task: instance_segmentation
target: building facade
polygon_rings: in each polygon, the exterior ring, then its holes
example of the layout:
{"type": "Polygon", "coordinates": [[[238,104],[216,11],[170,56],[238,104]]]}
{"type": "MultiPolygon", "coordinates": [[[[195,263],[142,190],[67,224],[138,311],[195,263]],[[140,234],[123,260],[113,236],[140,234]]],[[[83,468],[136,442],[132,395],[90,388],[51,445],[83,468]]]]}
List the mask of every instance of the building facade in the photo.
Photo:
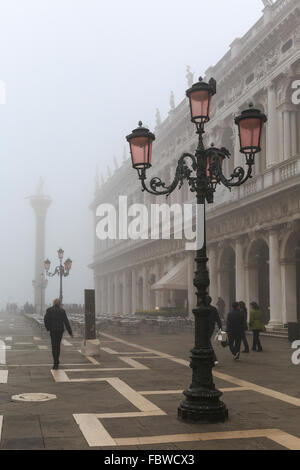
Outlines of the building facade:
{"type": "MultiPolygon", "coordinates": [[[[217,80],[218,90],[213,102],[211,120],[206,126],[205,143],[228,148],[232,157],[226,161],[224,171],[228,177],[236,166],[244,166],[244,157],[239,151],[239,140],[233,118],[251,102],[269,116],[263,136],[262,152],[256,156],[255,176],[242,187],[229,191],[225,188],[218,188],[214,204],[207,207],[207,233],[209,257],[210,291],[214,304],[220,296],[225,302],[227,312],[233,300],[255,301],[259,303],[269,329],[276,329],[289,322],[300,320],[300,108],[297,91],[300,86],[300,0],[278,0],[266,6],[260,19],[243,37],[235,40],[226,54],[217,64],[206,71],[205,80],[213,77],[217,80]]],[[[128,195],[128,204],[141,203],[147,206],[158,202],[156,197],[142,192],[136,173],[127,158],[106,182],[97,185],[92,206],[95,223],[95,253],[92,267],[94,271],[97,313],[127,313],[170,305],[187,306],[190,315],[196,300],[193,283],[194,266],[194,253],[185,250],[185,240],[99,240],[96,235],[98,204],[110,203],[118,207],[118,197],[128,195]]],[[[194,126],[191,122],[188,102],[184,99],[176,108],[172,107],[167,120],[157,123],[155,144],[153,150],[153,168],[149,172],[149,177],[159,175],[169,183],[174,176],[178,158],[183,152],[194,152],[197,142],[194,126]]],[[[186,183],[182,189],[173,193],[166,203],[182,205],[193,201],[194,197],[186,183]]]]}

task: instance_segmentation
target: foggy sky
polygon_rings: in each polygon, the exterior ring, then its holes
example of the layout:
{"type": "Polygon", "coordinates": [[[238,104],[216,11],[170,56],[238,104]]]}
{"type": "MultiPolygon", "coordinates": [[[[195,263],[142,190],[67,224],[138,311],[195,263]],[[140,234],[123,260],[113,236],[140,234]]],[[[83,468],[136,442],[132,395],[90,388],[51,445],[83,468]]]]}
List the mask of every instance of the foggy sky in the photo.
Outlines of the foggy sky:
{"type": "MultiPolygon", "coordinates": [[[[163,119],[168,115],[170,92],[174,90],[176,106],[183,99],[186,88],[186,65],[190,65],[196,78],[223,56],[234,39],[243,35],[260,18],[263,5],[261,0],[151,0],[118,0],[111,2],[99,0],[0,0],[0,79],[6,82],[6,104],[0,107],[1,254],[0,287],[0,307],[12,300],[22,304],[33,299],[35,221],[33,211],[26,197],[34,193],[40,176],[44,177],[46,193],[53,199],[47,219],[46,255],[55,263],[58,247],[74,260],[71,275],[65,282],[64,302],[83,302],[83,288],[93,288],[92,272],[87,268],[93,256],[93,218],[88,206],[93,200],[95,168],[97,164],[105,176],[108,162],[113,169],[113,155],[121,162],[125,137],[141,119],[153,129],[155,125],[155,110],[159,107],[163,119]]],[[[47,303],[58,294],[58,278],[49,280],[46,296],[47,303]]]]}

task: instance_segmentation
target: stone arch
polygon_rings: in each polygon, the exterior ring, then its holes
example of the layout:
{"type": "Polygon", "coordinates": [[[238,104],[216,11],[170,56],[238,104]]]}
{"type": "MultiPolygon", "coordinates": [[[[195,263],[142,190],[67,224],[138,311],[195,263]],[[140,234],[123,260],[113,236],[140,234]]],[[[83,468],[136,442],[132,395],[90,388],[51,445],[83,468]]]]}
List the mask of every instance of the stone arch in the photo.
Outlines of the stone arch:
{"type": "Polygon", "coordinates": [[[264,238],[262,237],[253,240],[250,244],[247,250],[246,256],[247,274],[247,295],[248,307],[250,302],[254,301],[258,303],[263,314],[264,322],[268,323],[270,319],[270,288],[269,257],[269,248],[268,244],[264,238]]]}
{"type": "Polygon", "coordinates": [[[288,246],[291,238],[294,234],[293,230],[288,230],[283,236],[281,241],[280,254],[280,259],[283,260],[288,256],[289,250],[288,246]]]}

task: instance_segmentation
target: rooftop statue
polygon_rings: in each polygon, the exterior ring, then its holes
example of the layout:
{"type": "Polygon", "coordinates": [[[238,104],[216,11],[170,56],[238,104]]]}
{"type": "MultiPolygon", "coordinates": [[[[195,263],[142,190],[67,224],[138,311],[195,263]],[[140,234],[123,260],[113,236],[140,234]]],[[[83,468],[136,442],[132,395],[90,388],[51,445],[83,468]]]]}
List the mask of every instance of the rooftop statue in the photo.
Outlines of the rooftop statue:
{"type": "Polygon", "coordinates": [[[162,122],[161,115],[159,110],[157,107],[156,112],[156,127],[160,126],[162,122]]]}
{"type": "Polygon", "coordinates": [[[191,72],[190,67],[191,66],[187,66],[187,71],[186,76],[187,80],[188,88],[191,88],[194,82],[194,73],[191,72]]]}
{"type": "Polygon", "coordinates": [[[263,3],[265,7],[270,6],[272,6],[274,2],[272,1],[274,0],[262,0],[263,3]]]}
{"type": "Polygon", "coordinates": [[[175,108],[175,99],[173,91],[171,91],[170,100],[170,104],[171,110],[174,110],[175,108]]]}

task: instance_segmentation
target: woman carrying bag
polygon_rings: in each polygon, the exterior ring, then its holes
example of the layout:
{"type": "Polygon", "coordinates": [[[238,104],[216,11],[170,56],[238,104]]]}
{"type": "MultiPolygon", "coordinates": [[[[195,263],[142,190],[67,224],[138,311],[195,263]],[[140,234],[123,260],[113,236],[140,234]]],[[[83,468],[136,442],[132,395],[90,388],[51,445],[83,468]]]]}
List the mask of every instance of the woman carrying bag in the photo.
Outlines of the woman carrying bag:
{"type": "Polygon", "coordinates": [[[252,329],[253,333],[253,345],[252,349],[253,351],[262,352],[262,345],[261,345],[259,336],[260,332],[264,331],[265,330],[265,326],[264,326],[262,313],[257,303],[253,301],[250,305],[251,308],[250,313],[250,319],[249,326],[251,331],[252,329]]]}

